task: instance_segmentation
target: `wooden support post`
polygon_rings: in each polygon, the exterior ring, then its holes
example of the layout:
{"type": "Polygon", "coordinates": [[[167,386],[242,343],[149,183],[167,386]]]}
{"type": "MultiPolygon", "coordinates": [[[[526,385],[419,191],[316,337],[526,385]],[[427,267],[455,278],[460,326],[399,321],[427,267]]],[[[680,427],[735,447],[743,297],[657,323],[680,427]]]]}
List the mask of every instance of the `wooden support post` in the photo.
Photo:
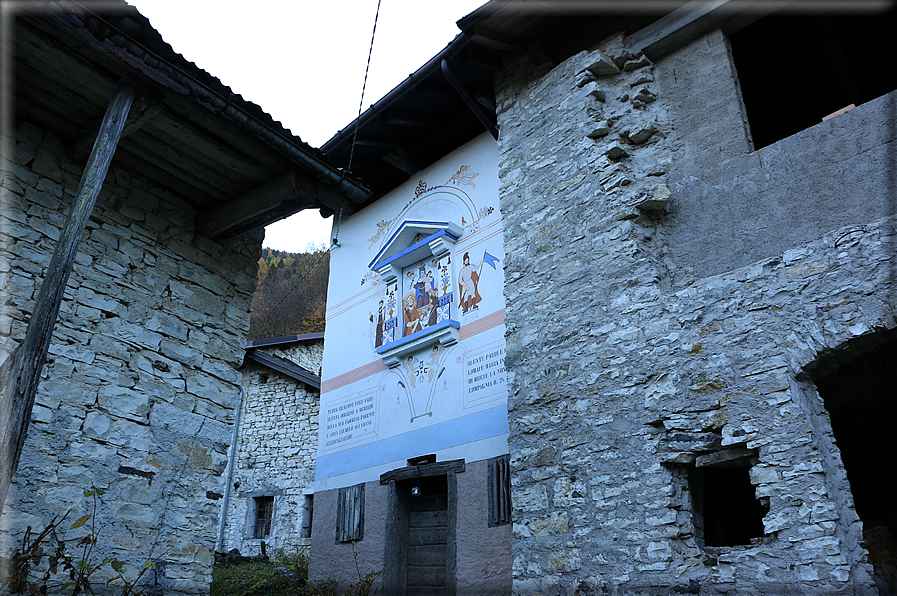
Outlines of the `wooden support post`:
{"type": "Polygon", "coordinates": [[[55,250],[35,304],[24,340],[0,367],[0,476],[0,513],[2,513],[9,487],[16,470],[27,433],[41,372],[51,340],[65,288],[90,216],[103,183],[126,121],[136,90],[134,83],[123,81],[118,87],[108,107],[80,182],[77,194],[55,250]]]}

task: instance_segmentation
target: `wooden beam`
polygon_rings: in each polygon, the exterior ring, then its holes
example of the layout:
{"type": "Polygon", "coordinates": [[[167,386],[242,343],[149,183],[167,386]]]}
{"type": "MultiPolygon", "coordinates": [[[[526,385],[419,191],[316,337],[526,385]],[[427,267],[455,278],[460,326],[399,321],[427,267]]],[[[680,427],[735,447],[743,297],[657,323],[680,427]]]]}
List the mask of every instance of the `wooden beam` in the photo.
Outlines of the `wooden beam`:
{"type": "Polygon", "coordinates": [[[465,34],[471,43],[504,51],[514,53],[522,53],[525,49],[522,43],[518,40],[506,34],[496,31],[491,30],[481,26],[477,26],[471,31],[466,31],[465,34]]]}
{"type": "Polygon", "coordinates": [[[108,107],[80,182],[76,197],[58,242],[44,279],[23,341],[0,367],[0,476],[0,514],[18,464],[27,433],[42,369],[51,340],[65,288],[89,219],[106,176],[136,92],[136,86],[128,80],[119,84],[108,107]]]}
{"type": "Polygon", "coordinates": [[[203,235],[213,240],[220,241],[273,223],[305,209],[320,208],[323,214],[343,210],[343,214],[347,215],[355,211],[357,207],[331,187],[299,170],[295,170],[283,175],[262,186],[218,207],[201,214],[197,218],[197,230],[203,235]]]}
{"type": "Polygon", "coordinates": [[[315,184],[311,184],[298,172],[294,170],[278,177],[268,183],[197,217],[197,229],[202,235],[217,241],[232,237],[269,224],[289,216],[303,209],[313,207],[317,204],[315,188],[315,184]]]}
{"type": "Polygon", "coordinates": [[[767,0],[694,0],[667,14],[650,25],[626,38],[626,42],[633,50],[642,52],[653,61],[657,60],[688,44],[714,29],[719,28],[732,19],[749,17],[752,21],[789,3],[793,0],[783,0],[771,2],[767,0]]]}
{"type": "Polygon", "coordinates": [[[422,128],[438,128],[441,124],[440,118],[424,114],[413,113],[399,110],[387,110],[380,118],[383,123],[417,127],[422,128]]]}
{"type": "Polygon", "coordinates": [[[423,464],[416,466],[409,466],[389,471],[380,475],[380,484],[385,485],[392,481],[398,482],[404,480],[434,476],[443,475],[450,473],[463,473],[465,470],[465,460],[460,459],[428,464],[423,464]]]}
{"type": "MultiPolygon", "coordinates": [[[[164,105],[161,100],[157,100],[141,94],[136,99],[121,134],[122,139],[138,130],[163,109],[164,105]]],[[[81,135],[70,151],[70,158],[74,161],[78,161],[86,155],[91,148],[103,122],[98,122],[86,132],[81,135]]]]}
{"type": "Polygon", "coordinates": [[[395,146],[390,148],[387,152],[382,154],[381,158],[388,163],[410,176],[422,170],[422,166],[416,163],[413,157],[399,147],[395,146]]]}
{"type": "Polygon", "coordinates": [[[355,142],[356,146],[365,146],[379,148],[392,148],[396,146],[398,142],[395,138],[379,138],[370,136],[368,137],[359,136],[355,142]]]}
{"type": "Polygon", "coordinates": [[[414,89],[417,95],[428,95],[450,97],[454,97],[454,91],[450,86],[429,80],[423,80],[414,89]]]}
{"type": "Polygon", "coordinates": [[[494,113],[488,113],[484,110],[482,105],[477,102],[464,87],[460,80],[455,77],[448,65],[447,60],[443,59],[441,62],[441,68],[445,77],[448,81],[455,89],[464,102],[488,132],[492,135],[495,140],[498,140],[498,131],[496,125],[496,117],[494,113]]]}

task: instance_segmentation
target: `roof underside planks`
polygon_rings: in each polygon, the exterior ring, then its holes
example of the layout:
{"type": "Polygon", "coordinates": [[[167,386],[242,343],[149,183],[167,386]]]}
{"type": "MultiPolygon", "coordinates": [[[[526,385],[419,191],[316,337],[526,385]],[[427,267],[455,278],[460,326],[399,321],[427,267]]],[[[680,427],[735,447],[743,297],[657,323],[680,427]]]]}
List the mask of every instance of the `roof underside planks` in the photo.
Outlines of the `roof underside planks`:
{"type": "MultiPolygon", "coordinates": [[[[491,2],[457,22],[463,32],[443,50],[360,116],[351,172],[372,188],[371,203],[405,182],[414,174],[487,130],[449,82],[439,66],[443,59],[468,95],[473,97],[495,124],[494,75],[508,56],[525,54],[535,67],[554,66],[577,52],[587,49],[616,32],[632,32],[652,22],[686,0],[674,0],[650,11],[638,13],[605,9],[614,4],[557,2],[491,2]],[[570,18],[577,17],[572,28],[570,18]]],[[[327,157],[341,168],[348,168],[355,126],[353,121],[321,147],[327,157]]]]}
{"type": "Polygon", "coordinates": [[[141,85],[114,162],[158,183],[195,209],[199,231],[219,241],[271,223],[305,208],[321,208],[326,212],[364,201],[368,194],[363,186],[328,164],[322,154],[292,135],[259,108],[234,94],[216,79],[175,53],[137,11],[121,2],[114,13],[96,15],[77,4],[42,1],[29,3],[15,15],[13,53],[15,121],[26,121],[54,131],[65,146],[69,157],[77,162],[85,162],[94,131],[119,80],[127,77],[141,85]],[[278,187],[282,194],[259,196],[258,189],[283,176],[302,182],[278,187]],[[196,94],[198,86],[226,101],[229,112],[213,107],[196,94]],[[194,89],[176,79],[182,76],[187,78],[194,89]],[[240,122],[228,115],[237,109],[240,122]]]}

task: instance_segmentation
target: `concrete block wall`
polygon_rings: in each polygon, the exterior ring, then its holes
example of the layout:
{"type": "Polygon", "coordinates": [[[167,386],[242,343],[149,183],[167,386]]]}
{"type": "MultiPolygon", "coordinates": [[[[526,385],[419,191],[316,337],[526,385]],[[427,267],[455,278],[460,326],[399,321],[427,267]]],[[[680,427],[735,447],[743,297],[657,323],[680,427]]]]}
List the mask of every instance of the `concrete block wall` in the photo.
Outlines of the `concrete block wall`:
{"type": "MultiPolygon", "coordinates": [[[[314,500],[309,512],[306,496],[313,496],[313,492],[320,394],[304,384],[255,362],[247,361],[242,370],[244,395],[235,463],[225,536],[224,551],[237,547],[243,555],[259,554],[264,539],[269,554],[278,549],[290,552],[310,546],[310,536],[303,536],[302,529],[308,515],[314,516],[314,500]],[[263,539],[254,539],[248,535],[254,495],[271,495],[275,497],[271,535],[263,539]]],[[[288,359],[318,375],[324,345],[321,340],[282,348],[265,348],[266,352],[288,359]]]]}
{"type": "MultiPolygon", "coordinates": [[[[193,233],[194,210],[151,181],[136,177],[113,162],[90,222],[70,278],[39,389],[27,440],[2,521],[2,551],[6,554],[28,525],[36,529],[72,507],[71,521],[89,510],[90,502],[81,495],[93,485],[106,490],[96,516],[101,531],[96,557],[115,557],[138,568],[149,558],[160,562],[145,580],[166,593],[202,593],[208,590],[227,455],[241,379],[240,367],[261,243],[261,231],[219,245],[193,233]]],[[[17,126],[12,160],[4,162],[0,216],[0,276],[3,292],[0,352],[5,358],[23,338],[33,304],[80,179],[83,167],[64,158],[65,147],[53,134],[21,121],[17,126]]]]}
{"type": "MultiPolygon", "coordinates": [[[[501,210],[505,214],[507,358],[514,528],[513,590],[520,594],[800,593],[826,594],[873,593],[871,570],[860,542],[862,530],[822,401],[804,370],[820,356],[851,339],[895,326],[895,223],[892,216],[893,188],[872,179],[863,205],[855,189],[842,187],[836,172],[804,172],[799,154],[770,167],[783,150],[779,143],[751,156],[724,38],[717,31],[655,65],[630,51],[619,36],[556,65],[536,65],[525,56],[509,63],[497,76],[501,210]],[[762,540],[750,545],[707,550],[697,541],[693,505],[681,460],[735,446],[755,451],[750,477],[757,498],[768,505],[762,540]],[[733,200],[752,187],[732,178],[749,159],[760,165],[749,172],[763,192],[751,194],[753,218],[716,220],[712,201],[733,200]],[[812,226],[787,226],[795,214],[779,207],[788,201],[813,200],[822,189],[826,201],[843,203],[843,213],[809,213],[812,226]],[[761,247],[739,251],[740,234],[765,211],[775,230],[761,247]],[[633,206],[649,198],[671,197],[664,213],[642,212],[633,206]],[[786,185],[776,184],[792,168],[796,177],[786,185]]],[[[894,103],[888,95],[854,115],[873,122],[894,103]]],[[[864,137],[878,161],[894,155],[878,134],[864,137]]],[[[837,140],[825,152],[856,160],[860,150],[837,140]]],[[[835,120],[805,132],[811,139],[835,128],[852,124],[835,120]]],[[[812,160],[814,144],[783,140],[812,160]]]]}

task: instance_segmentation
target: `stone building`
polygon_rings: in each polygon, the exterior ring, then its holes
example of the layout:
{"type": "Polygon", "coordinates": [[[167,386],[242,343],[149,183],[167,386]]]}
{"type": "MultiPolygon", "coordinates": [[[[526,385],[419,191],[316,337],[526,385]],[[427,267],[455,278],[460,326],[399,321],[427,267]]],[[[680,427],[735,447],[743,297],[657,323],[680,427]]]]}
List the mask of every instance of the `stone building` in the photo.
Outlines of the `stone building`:
{"type": "MultiPolygon", "coordinates": [[[[409,214],[444,173],[475,145],[484,157],[454,179],[488,168],[487,151],[496,157],[498,206],[502,223],[503,315],[513,529],[510,563],[503,571],[460,553],[488,534],[489,487],[447,494],[449,522],[470,532],[447,542],[444,593],[512,592],[522,594],[785,594],[885,594],[894,592],[894,466],[887,454],[888,423],[894,414],[895,236],[897,101],[895,74],[868,57],[888,54],[895,13],[832,16],[772,10],[780,4],[688,1],[658,14],[601,14],[564,3],[548,15],[493,1],[458,22],[463,34],[360,117],[353,170],[373,188],[372,205],[343,218],[334,263],[344,254],[348,271],[373,270],[359,281],[332,272],[328,327],[322,382],[322,413],[330,392],[392,369],[376,339],[393,319],[398,328],[416,320],[379,307],[394,280],[370,249],[401,238],[409,214]],[[365,307],[374,338],[363,368],[346,370],[334,365],[330,332],[365,307]],[[462,507],[483,517],[464,517],[462,507]]],[[[414,592],[407,551],[390,545],[406,532],[419,454],[438,477],[467,478],[451,469],[483,456],[396,440],[395,380],[367,386],[385,435],[345,432],[373,450],[370,469],[361,464],[330,477],[320,464],[334,444],[321,417],[311,571],[354,577],[353,553],[362,569],[385,569],[384,588],[390,593],[414,592]]],[[[322,147],[330,159],[346,165],[354,123],[322,147]]],[[[475,229],[466,218],[458,242],[475,229]]],[[[503,566],[500,539],[492,555],[503,566]]],[[[448,391],[442,404],[464,398],[448,391]]],[[[391,254],[418,250],[411,242],[391,254]]],[[[451,309],[464,309],[457,295],[451,309]]]]}
{"type": "MultiPolygon", "coordinates": [[[[363,200],[368,192],[256,107],[172,50],[140,13],[123,3],[28,2],[12,13],[4,4],[3,57],[15,84],[4,84],[0,276],[3,298],[0,322],[0,353],[6,365],[17,357],[35,322],[32,316],[43,285],[61,284],[46,271],[59,239],[72,229],[65,216],[97,180],[101,188],[70,274],[43,368],[21,460],[2,514],[2,555],[7,556],[29,525],[36,530],[71,507],[73,521],[92,506],[81,492],[94,486],[105,490],[95,518],[101,529],[93,562],[112,556],[124,561],[131,578],[148,558],[157,562],[145,581],[158,592],[195,594],[208,590],[228,453],[241,383],[244,345],[264,226],[302,208],[334,206],[363,200]],[[86,160],[100,129],[100,148],[118,140],[108,123],[125,124],[107,176],[86,160]]],[[[107,576],[93,578],[103,586],[107,576]]]]}
{"type": "Polygon", "coordinates": [[[242,375],[241,412],[235,424],[233,458],[226,482],[223,507],[226,511],[226,525],[222,525],[218,552],[238,548],[243,556],[261,554],[261,543],[265,542],[268,554],[278,549],[288,552],[309,547],[313,514],[315,458],[320,392],[320,371],[323,348],[323,332],[284,337],[248,341],[242,375]]]}

